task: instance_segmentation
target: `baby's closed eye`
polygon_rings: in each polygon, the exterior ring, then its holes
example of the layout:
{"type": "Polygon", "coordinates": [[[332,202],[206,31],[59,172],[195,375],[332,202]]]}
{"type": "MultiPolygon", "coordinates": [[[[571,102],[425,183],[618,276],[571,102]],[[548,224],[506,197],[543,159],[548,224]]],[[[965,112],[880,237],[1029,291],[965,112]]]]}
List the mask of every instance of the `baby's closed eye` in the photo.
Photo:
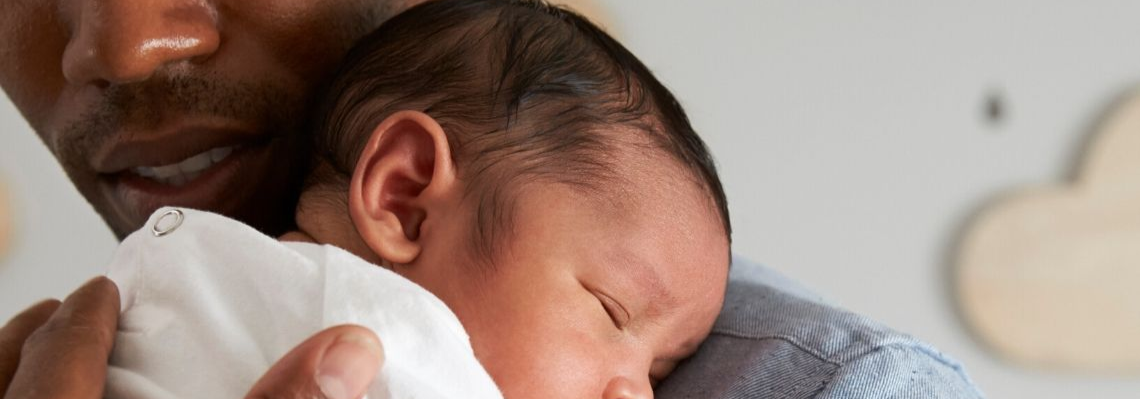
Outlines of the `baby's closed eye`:
{"type": "Polygon", "coordinates": [[[617,328],[622,329],[626,326],[631,318],[629,314],[621,304],[609,296],[603,293],[594,291],[594,293],[605,310],[617,328]]]}
{"type": "Polygon", "coordinates": [[[592,288],[583,284],[583,287],[595,297],[612,322],[615,327],[619,329],[624,329],[632,317],[623,305],[611,296],[598,289],[592,288]]]}

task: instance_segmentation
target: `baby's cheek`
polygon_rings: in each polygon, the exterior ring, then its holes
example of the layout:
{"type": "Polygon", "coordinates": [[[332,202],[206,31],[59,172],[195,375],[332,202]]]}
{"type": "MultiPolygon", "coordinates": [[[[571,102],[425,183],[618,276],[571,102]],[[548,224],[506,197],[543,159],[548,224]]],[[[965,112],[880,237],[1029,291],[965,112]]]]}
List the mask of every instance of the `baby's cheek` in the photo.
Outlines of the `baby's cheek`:
{"type": "Polygon", "coordinates": [[[546,329],[534,325],[512,329],[513,334],[500,334],[487,343],[488,356],[479,356],[486,368],[507,398],[564,398],[571,399],[600,397],[605,380],[601,374],[608,359],[597,349],[603,347],[587,334],[562,326],[546,329]]]}

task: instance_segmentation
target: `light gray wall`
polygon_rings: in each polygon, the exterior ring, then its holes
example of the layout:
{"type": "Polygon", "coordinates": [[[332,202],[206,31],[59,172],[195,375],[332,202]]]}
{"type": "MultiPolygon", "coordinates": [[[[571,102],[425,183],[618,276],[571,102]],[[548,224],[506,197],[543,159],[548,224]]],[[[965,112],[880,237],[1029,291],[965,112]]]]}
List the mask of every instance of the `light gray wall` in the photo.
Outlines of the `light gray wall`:
{"type": "MultiPolygon", "coordinates": [[[[836,302],[924,338],[965,363],[976,380],[993,398],[1130,398],[1140,391],[1140,378],[1086,376],[1015,368],[987,354],[957,320],[950,296],[948,254],[960,224],[987,199],[1008,188],[1061,181],[1067,175],[1096,118],[1113,98],[1140,80],[1140,53],[1133,38],[1140,37],[1137,2],[892,2],[886,1],[828,2],[728,0],[710,1],[615,0],[607,3],[626,43],[677,93],[718,158],[731,204],[737,251],[800,280],[836,302]],[[996,126],[982,120],[983,99],[996,91],[1007,99],[1009,118],[996,126]]],[[[0,104],[0,174],[12,187],[20,231],[14,252],[0,262],[0,318],[44,296],[64,294],[100,269],[114,242],[8,103],[0,104]]]]}
{"type": "Polygon", "coordinates": [[[18,311],[42,299],[65,296],[88,279],[102,272],[116,241],[100,218],[71,185],[62,169],[6,97],[0,97],[0,180],[6,188],[11,208],[13,232],[8,252],[0,255],[0,320],[5,321],[18,311]]]}

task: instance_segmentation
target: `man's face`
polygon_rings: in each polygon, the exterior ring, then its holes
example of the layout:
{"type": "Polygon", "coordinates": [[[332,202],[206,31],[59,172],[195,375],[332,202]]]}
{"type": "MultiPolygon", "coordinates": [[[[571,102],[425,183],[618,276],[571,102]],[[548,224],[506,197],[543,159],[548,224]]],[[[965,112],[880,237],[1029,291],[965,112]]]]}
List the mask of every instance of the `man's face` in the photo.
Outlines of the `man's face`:
{"type": "Polygon", "coordinates": [[[292,224],[292,213],[309,149],[303,121],[310,96],[356,39],[417,0],[2,0],[0,10],[0,84],[59,162],[75,185],[120,237],[140,227],[152,211],[167,204],[214,211],[239,219],[274,234],[292,224]]]}

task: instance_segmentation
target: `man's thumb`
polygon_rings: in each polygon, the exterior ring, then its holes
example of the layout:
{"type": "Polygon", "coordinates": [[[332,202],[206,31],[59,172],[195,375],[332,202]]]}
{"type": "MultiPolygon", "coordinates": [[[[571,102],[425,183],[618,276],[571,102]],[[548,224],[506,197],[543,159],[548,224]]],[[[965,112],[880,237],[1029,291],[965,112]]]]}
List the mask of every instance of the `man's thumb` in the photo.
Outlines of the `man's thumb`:
{"type": "Polygon", "coordinates": [[[329,328],[309,338],[280,359],[250,390],[246,398],[263,398],[267,399],[298,398],[356,399],[363,397],[383,363],[384,357],[383,349],[377,336],[369,329],[354,325],[342,325],[329,328]]]}

